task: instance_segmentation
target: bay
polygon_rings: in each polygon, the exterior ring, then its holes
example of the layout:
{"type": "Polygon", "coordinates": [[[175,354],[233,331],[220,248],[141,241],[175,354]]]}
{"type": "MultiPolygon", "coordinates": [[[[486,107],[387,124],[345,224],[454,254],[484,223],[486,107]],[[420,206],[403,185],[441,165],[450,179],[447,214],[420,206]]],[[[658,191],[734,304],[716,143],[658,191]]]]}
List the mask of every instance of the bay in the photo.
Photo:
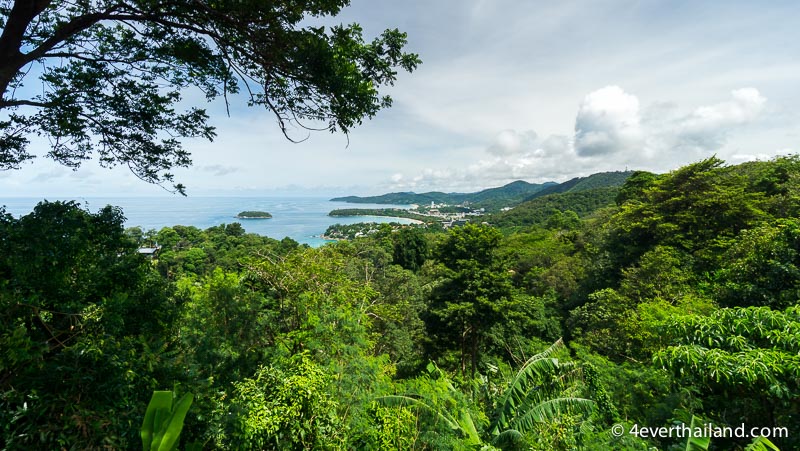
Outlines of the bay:
{"type": "MultiPolygon", "coordinates": [[[[173,197],[88,197],[69,199],[46,199],[50,201],[63,200],[73,200],[93,212],[107,205],[119,206],[126,218],[125,227],[139,226],[144,230],[156,229],[177,225],[193,226],[203,229],[224,224],[239,222],[247,232],[279,239],[289,237],[303,244],[317,247],[328,242],[320,237],[331,224],[350,224],[362,222],[376,222],[381,223],[396,222],[406,224],[414,222],[410,219],[368,216],[346,217],[331,217],[327,214],[332,210],[342,208],[408,208],[401,205],[360,204],[356,206],[342,202],[332,202],[325,198],[299,197],[173,197]],[[236,219],[237,213],[248,210],[266,211],[273,215],[272,219],[236,219]]],[[[0,206],[5,206],[6,211],[16,217],[30,213],[41,198],[20,197],[16,198],[0,198],[0,206]]]]}

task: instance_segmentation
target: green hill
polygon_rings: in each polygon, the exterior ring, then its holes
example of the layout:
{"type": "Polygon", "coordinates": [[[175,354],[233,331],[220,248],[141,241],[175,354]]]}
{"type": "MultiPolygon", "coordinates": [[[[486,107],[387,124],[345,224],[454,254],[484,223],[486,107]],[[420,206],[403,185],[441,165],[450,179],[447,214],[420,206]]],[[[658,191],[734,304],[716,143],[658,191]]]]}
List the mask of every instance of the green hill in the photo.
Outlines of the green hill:
{"type": "Polygon", "coordinates": [[[606,172],[598,173],[585,177],[577,177],[557,185],[550,186],[535,193],[524,200],[528,200],[553,194],[572,192],[577,192],[606,187],[618,187],[623,185],[628,178],[632,175],[634,171],[615,171],[613,172],[606,172]]]}
{"type": "Polygon", "coordinates": [[[508,211],[502,212],[491,216],[487,221],[498,228],[521,227],[545,224],[550,217],[556,212],[574,211],[580,217],[584,217],[599,209],[614,204],[619,188],[618,186],[606,186],[602,187],[561,193],[555,193],[535,198],[525,202],[508,211]]]}

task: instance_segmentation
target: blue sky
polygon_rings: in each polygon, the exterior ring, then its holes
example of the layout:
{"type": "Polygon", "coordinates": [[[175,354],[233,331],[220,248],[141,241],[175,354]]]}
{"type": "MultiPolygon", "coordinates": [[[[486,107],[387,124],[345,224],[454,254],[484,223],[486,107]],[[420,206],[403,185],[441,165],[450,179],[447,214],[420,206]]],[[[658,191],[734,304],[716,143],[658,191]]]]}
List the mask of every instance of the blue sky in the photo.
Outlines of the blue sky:
{"type": "MultiPolygon", "coordinates": [[[[606,170],[642,169],[663,172],[715,154],[731,164],[798,152],[800,133],[800,59],[799,2],[677,1],[605,1],[408,0],[356,0],[334,21],[361,23],[368,38],[395,26],[409,34],[409,50],[419,53],[424,63],[414,74],[401,74],[396,85],[386,91],[394,97],[394,106],[351,132],[349,138],[317,132],[300,145],[284,139],[270,114],[260,110],[235,107],[228,118],[221,103],[206,105],[219,134],[215,142],[188,141],[184,144],[193,153],[193,168],[174,171],[191,195],[308,195],[373,194],[403,190],[475,191],[520,179],[532,182],[558,181],[606,170]]],[[[110,170],[88,163],[75,172],[41,158],[17,171],[0,172],[0,196],[166,195],[160,188],[143,183],[121,168],[110,170]]]]}

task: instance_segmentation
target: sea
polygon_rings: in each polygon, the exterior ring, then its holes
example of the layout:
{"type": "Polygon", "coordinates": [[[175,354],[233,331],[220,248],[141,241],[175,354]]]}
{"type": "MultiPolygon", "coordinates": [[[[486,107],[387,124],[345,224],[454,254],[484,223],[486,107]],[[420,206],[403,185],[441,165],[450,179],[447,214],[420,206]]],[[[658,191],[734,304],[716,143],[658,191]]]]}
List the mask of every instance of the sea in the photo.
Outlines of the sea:
{"type": "MultiPolygon", "coordinates": [[[[177,225],[193,226],[203,229],[224,224],[239,222],[247,232],[278,239],[289,237],[303,244],[317,247],[329,242],[320,237],[330,225],[369,222],[384,223],[395,222],[407,224],[415,221],[409,219],[371,216],[337,217],[327,216],[331,210],[345,208],[408,208],[408,205],[363,204],[353,204],[341,202],[332,202],[327,198],[305,197],[173,197],[89,197],[65,199],[48,198],[47,201],[74,200],[90,211],[94,212],[107,205],[117,206],[121,208],[126,219],[125,227],[141,227],[144,231],[177,225]],[[268,211],[273,217],[269,219],[237,219],[236,215],[241,211],[268,211]]],[[[30,213],[43,198],[11,197],[0,199],[0,205],[5,207],[6,212],[18,217],[30,213]]]]}

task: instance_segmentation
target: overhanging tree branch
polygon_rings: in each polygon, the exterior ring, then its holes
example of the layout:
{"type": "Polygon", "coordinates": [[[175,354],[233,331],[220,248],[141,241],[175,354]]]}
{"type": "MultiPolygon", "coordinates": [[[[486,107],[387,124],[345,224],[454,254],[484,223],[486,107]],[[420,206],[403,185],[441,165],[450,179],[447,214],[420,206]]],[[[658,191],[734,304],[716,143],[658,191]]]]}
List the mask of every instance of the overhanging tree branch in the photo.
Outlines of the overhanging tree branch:
{"type": "Polygon", "coordinates": [[[95,151],[103,164],[128,164],[137,176],[154,183],[171,182],[170,167],[188,165],[188,153],[181,147],[180,138],[202,137],[210,140],[215,135],[203,110],[175,111],[182,89],[196,85],[210,100],[221,96],[229,109],[230,96],[244,85],[246,104],[271,110],[284,137],[298,143],[288,134],[289,122],[305,130],[325,130],[345,132],[391,103],[377,92],[380,87],[394,83],[398,69],[413,71],[420,62],[416,54],[402,53],[406,35],[391,29],[370,43],[364,42],[359,25],[303,28],[300,23],[309,15],[319,16],[334,15],[349,2],[345,0],[305,0],[299,4],[290,1],[220,0],[209,2],[198,0],[155,1],[151,0],[89,0],[78,2],[62,0],[17,0],[5,11],[5,26],[0,39],[0,114],[7,114],[0,122],[0,169],[17,168],[22,160],[33,158],[26,150],[28,141],[24,134],[37,133],[52,141],[54,150],[47,155],[62,163],[76,166],[95,151]],[[39,76],[43,89],[37,95],[23,89],[33,63],[46,61],[39,76]],[[326,127],[311,128],[305,121],[327,123],[326,127]],[[102,129],[90,117],[111,125],[102,129]],[[92,133],[103,137],[99,141],[92,138],[92,133]]]}

